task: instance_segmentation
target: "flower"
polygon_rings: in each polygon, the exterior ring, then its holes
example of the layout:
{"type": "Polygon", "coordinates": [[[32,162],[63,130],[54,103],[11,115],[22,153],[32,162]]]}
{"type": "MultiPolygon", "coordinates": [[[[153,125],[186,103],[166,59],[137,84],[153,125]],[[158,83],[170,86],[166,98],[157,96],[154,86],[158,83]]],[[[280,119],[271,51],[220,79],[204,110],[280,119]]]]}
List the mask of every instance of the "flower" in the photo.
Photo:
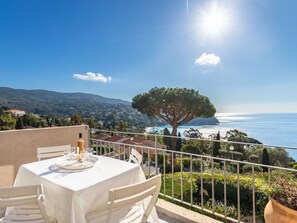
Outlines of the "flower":
{"type": "Polygon", "coordinates": [[[296,182],[287,182],[283,180],[284,181],[280,181],[274,184],[270,191],[270,197],[277,201],[283,205],[291,209],[296,210],[297,210],[297,186],[296,182]]]}

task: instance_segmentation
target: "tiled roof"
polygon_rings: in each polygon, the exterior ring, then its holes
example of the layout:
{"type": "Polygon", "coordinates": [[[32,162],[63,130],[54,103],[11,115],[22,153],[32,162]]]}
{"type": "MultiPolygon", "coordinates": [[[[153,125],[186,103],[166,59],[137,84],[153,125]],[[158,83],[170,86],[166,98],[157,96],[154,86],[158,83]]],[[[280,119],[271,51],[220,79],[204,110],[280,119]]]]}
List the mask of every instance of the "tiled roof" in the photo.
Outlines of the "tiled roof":
{"type": "Polygon", "coordinates": [[[97,139],[105,140],[111,137],[110,135],[100,134],[95,137],[97,139]]]}
{"type": "Polygon", "coordinates": [[[119,135],[115,135],[110,137],[104,140],[106,141],[113,142],[117,142],[122,139],[125,138],[119,135]]]}

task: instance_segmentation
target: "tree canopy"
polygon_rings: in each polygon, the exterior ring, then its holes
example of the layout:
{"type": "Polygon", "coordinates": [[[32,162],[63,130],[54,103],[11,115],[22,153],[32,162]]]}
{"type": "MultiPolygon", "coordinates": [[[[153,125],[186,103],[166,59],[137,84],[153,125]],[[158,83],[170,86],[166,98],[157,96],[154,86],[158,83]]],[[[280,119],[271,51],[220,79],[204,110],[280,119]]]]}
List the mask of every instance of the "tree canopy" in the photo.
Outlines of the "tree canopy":
{"type": "MultiPolygon", "coordinates": [[[[208,97],[199,94],[199,92],[192,89],[180,88],[159,88],[155,87],[145,93],[139,94],[134,97],[132,101],[132,107],[136,109],[142,113],[152,117],[158,118],[168,123],[172,128],[172,135],[176,137],[177,131],[177,127],[187,123],[193,119],[197,117],[205,117],[205,118],[214,116],[216,110],[214,106],[210,101],[208,97]]],[[[172,148],[175,148],[176,140],[172,140],[172,148]]]]}
{"type": "Polygon", "coordinates": [[[203,134],[201,133],[200,132],[198,129],[191,128],[189,129],[185,131],[184,130],[184,134],[186,137],[193,138],[203,139],[203,134]]]}

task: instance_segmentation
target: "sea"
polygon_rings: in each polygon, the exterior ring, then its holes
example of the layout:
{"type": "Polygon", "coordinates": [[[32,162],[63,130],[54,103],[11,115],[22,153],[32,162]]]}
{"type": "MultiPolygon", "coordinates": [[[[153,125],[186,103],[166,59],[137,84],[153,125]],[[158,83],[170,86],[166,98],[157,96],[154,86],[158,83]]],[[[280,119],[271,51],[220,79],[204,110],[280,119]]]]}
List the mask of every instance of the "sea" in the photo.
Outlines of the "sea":
{"type": "MultiPolygon", "coordinates": [[[[286,149],[290,156],[294,158],[297,162],[297,113],[261,113],[257,114],[245,113],[218,113],[214,116],[219,120],[219,124],[215,125],[202,125],[198,126],[188,125],[179,126],[178,131],[182,136],[184,131],[191,128],[195,128],[199,130],[205,137],[212,133],[216,133],[220,130],[221,135],[224,135],[228,130],[235,129],[245,132],[248,136],[256,139],[266,145],[273,146],[288,147],[290,148],[286,149]]],[[[147,127],[145,131],[150,132],[162,131],[166,126],[171,132],[171,128],[168,124],[164,126],[152,127],[147,127]]]]}

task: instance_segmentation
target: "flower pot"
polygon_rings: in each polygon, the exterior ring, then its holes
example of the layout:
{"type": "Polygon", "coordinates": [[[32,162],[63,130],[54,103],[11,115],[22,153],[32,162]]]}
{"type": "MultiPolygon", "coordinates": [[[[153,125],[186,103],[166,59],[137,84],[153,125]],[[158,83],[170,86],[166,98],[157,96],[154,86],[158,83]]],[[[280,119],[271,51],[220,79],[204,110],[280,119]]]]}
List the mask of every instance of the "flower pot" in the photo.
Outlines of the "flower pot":
{"type": "Polygon", "coordinates": [[[268,223],[296,223],[297,221],[297,211],[291,209],[279,203],[275,200],[273,198],[269,198],[269,202],[267,204],[265,208],[264,213],[265,222],[268,223]]]}

